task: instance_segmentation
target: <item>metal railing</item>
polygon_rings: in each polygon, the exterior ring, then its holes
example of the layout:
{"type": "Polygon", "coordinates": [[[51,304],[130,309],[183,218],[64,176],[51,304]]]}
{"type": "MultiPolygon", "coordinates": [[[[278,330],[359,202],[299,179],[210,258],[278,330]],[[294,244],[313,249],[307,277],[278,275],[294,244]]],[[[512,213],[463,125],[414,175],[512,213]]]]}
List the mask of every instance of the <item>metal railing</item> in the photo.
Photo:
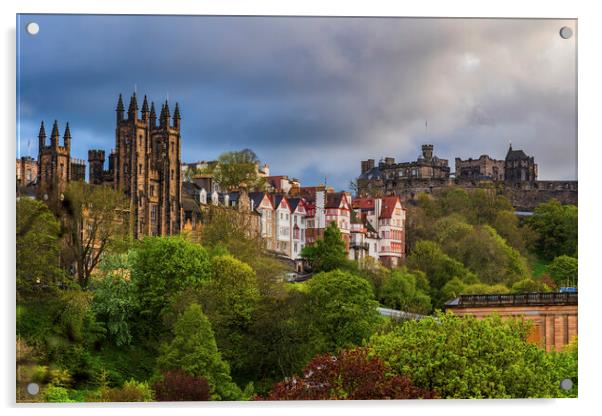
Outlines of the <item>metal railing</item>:
{"type": "Polygon", "coordinates": [[[577,292],[567,293],[553,292],[551,293],[534,293],[512,294],[490,295],[461,295],[457,304],[448,306],[455,307],[497,306],[513,306],[536,305],[542,306],[549,305],[578,305],[578,296],[577,292]]]}

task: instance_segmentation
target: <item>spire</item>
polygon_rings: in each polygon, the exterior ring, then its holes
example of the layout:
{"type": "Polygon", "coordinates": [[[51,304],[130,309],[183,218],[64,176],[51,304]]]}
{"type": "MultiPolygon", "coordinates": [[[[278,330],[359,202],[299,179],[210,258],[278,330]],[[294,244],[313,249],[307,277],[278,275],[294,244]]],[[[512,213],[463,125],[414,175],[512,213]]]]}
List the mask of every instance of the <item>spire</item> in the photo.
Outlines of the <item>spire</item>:
{"type": "Polygon", "coordinates": [[[156,120],[157,118],[155,110],[154,102],[151,102],[150,113],[149,119],[150,119],[151,126],[154,127],[156,126],[156,120]]]}
{"type": "Polygon", "coordinates": [[[46,134],[45,130],[44,121],[42,121],[40,127],[38,138],[46,138],[46,134]]]}
{"type": "Polygon", "coordinates": [[[147,97],[145,94],[144,96],[142,108],[142,113],[147,112],[149,111],[148,100],[147,102],[147,97]]]}
{"type": "Polygon", "coordinates": [[[118,99],[118,101],[116,111],[124,111],[124,106],[122,98],[122,94],[120,92],[118,99]]]}
{"type": "Polygon", "coordinates": [[[59,136],[60,136],[59,133],[58,124],[57,120],[55,120],[53,126],[50,138],[51,146],[55,147],[58,146],[59,136]]]}
{"type": "Polygon", "coordinates": [[[173,119],[173,124],[175,129],[179,129],[180,127],[180,121],[181,117],[180,115],[179,104],[176,102],[173,119]]]}
{"type": "Polygon", "coordinates": [[[120,93],[119,96],[118,101],[116,109],[117,117],[117,122],[119,122],[123,120],[124,116],[124,107],[123,103],[122,96],[120,93]]]}
{"type": "Polygon", "coordinates": [[[136,119],[137,117],[138,106],[137,104],[136,93],[134,92],[130,100],[128,111],[128,119],[131,120],[136,119]]]}
{"type": "Polygon", "coordinates": [[[67,121],[63,137],[64,142],[64,146],[69,149],[70,147],[71,136],[69,124],[67,121]]]}
{"type": "Polygon", "coordinates": [[[39,150],[40,152],[45,145],[46,134],[45,130],[44,121],[42,121],[40,126],[39,135],[38,133],[39,143],[39,150]]]}
{"type": "Polygon", "coordinates": [[[170,113],[168,105],[168,101],[166,99],[165,104],[165,114],[166,112],[165,116],[168,118],[170,118],[170,113]]]}

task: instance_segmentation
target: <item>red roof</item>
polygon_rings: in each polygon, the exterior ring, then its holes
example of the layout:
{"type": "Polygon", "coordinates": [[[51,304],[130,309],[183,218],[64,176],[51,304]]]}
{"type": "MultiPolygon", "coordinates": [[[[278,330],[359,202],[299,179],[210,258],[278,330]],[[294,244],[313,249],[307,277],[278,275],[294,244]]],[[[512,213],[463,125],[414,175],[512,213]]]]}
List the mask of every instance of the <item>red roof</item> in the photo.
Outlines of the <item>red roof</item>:
{"type": "Polygon", "coordinates": [[[382,200],[382,208],[380,218],[391,218],[394,211],[395,207],[400,200],[397,196],[391,196],[387,197],[383,197],[382,200]]]}
{"type": "Polygon", "coordinates": [[[352,207],[355,209],[374,209],[375,205],[375,202],[373,198],[358,198],[353,200],[352,207]]]}

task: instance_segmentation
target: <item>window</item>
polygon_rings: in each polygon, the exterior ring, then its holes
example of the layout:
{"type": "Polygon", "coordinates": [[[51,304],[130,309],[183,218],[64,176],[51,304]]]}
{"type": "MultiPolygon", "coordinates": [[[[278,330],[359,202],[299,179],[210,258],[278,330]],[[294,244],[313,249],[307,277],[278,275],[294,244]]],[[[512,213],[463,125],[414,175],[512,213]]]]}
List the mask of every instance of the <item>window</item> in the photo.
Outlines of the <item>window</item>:
{"type": "Polygon", "coordinates": [[[139,164],[139,172],[142,172],[142,164],[139,164]]]}
{"type": "Polygon", "coordinates": [[[171,173],[171,180],[174,180],[174,171],[172,168],[171,173]]]}
{"type": "Polygon", "coordinates": [[[171,152],[174,153],[175,151],[175,143],[173,142],[171,142],[171,152]]]}

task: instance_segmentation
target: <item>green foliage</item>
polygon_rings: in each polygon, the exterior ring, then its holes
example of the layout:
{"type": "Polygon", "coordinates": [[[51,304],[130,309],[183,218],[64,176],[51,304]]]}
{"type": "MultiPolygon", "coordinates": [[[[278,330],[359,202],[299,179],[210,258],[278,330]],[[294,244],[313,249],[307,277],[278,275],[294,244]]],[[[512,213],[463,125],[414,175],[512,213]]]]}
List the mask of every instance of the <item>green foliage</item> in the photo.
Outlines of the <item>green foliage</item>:
{"type": "Polygon", "coordinates": [[[549,265],[547,270],[558,286],[572,286],[576,287],[578,284],[578,261],[576,258],[564,255],[562,255],[555,258],[549,265]]]}
{"type": "Polygon", "coordinates": [[[92,273],[95,269],[104,253],[111,251],[124,251],[130,243],[129,218],[124,212],[128,204],[123,194],[107,186],[96,186],[80,181],[74,181],[69,184],[65,193],[63,204],[65,214],[69,217],[63,223],[64,233],[68,236],[63,255],[66,262],[75,263],[78,283],[83,289],[87,288],[92,273]]]}
{"type": "Polygon", "coordinates": [[[133,379],[125,382],[121,388],[109,388],[101,389],[99,401],[106,402],[149,402],[153,401],[153,391],[147,382],[139,382],[133,379]]]}
{"type": "Polygon", "coordinates": [[[385,306],[391,308],[419,314],[429,314],[432,308],[429,295],[421,290],[417,286],[417,277],[404,268],[400,269],[392,270],[384,281],[381,288],[379,298],[380,302],[385,306]]]}
{"type": "Polygon", "coordinates": [[[318,352],[317,348],[320,335],[311,324],[310,318],[306,316],[307,294],[297,290],[291,290],[283,296],[262,298],[252,316],[251,323],[244,340],[245,350],[238,359],[237,380],[240,385],[253,381],[256,391],[260,394],[265,394],[274,382],[291,376],[300,371],[313,355],[318,352]]]}
{"type": "Polygon", "coordinates": [[[341,233],[335,222],[331,222],[325,230],[323,239],[318,239],[314,245],[304,247],[302,251],[301,256],[308,260],[311,265],[314,272],[326,272],[337,269],[349,267],[349,260],[347,259],[346,246],[341,233]]]}
{"type": "Polygon", "coordinates": [[[69,396],[69,392],[66,388],[57,386],[49,385],[43,392],[43,397],[46,402],[58,403],[73,402],[69,396]]]}
{"type": "Polygon", "coordinates": [[[318,273],[308,282],[308,317],[310,317],[311,323],[321,335],[324,351],[333,351],[342,348],[361,344],[362,340],[369,337],[379,319],[377,308],[378,304],[375,300],[370,284],[364,279],[348,272],[333,270],[335,271],[318,273]]]}
{"type": "Polygon", "coordinates": [[[234,371],[238,369],[238,358],[242,355],[245,348],[244,341],[244,336],[251,322],[252,315],[259,299],[259,291],[256,276],[251,267],[231,256],[216,256],[211,259],[213,274],[210,280],[201,290],[202,302],[207,315],[215,331],[218,346],[225,359],[231,363],[234,371]]]}
{"type": "Polygon", "coordinates": [[[134,252],[131,261],[131,277],[137,299],[137,304],[140,309],[138,322],[140,326],[140,332],[157,336],[162,332],[163,328],[161,320],[161,314],[169,309],[175,295],[182,289],[198,287],[211,278],[211,265],[209,257],[204,248],[180,237],[155,237],[144,239],[134,252]]]}
{"type": "Polygon", "coordinates": [[[416,269],[425,273],[428,278],[430,284],[431,290],[430,294],[435,308],[441,308],[447,299],[443,298],[441,291],[448,281],[457,278],[466,283],[471,283],[478,282],[476,275],[469,270],[460,262],[451,258],[443,252],[437,243],[430,241],[420,241],[416,245],[412,253],[408,258],[407,262],[409,269],[416,269]]]}
{"type": "Polygon", "coordinates": [[[196,377],[202,377],[207,380],[212,390],[212,398],[218,400],[235,400],[241,398],[241,390],[232,382],[229,372],[229,366],[222,358],[218,350],[211,324],[198,304],[191,304],[181,316],[175,324],[173,340],[168,344],[163,345],[157,363],[161,370],[172,370],[181,369],[196,377]]]}
{"type": "Polygon", "coordinates": [[[57,283],[64,279],[64,272],[58,267],[59,261],[59,249],[58,245],[60,228],[58,221],[43,202],[27,198],[21,198],[17,200],[16,213],[16,283],[18,296],[29,296],[35,289],[54,289],[57,283]]]}
{"type": "Polygon", "coordinates": [[[407,321],[389,334],[374,336],[370,343],[376,355],[388,364],[396,374],[410,378],[416,386],[438,392],[443,398],[510,398],[555,397],[559,394],[560,381],[567,376],[560,376],[554,361],[545,351],[526,341],[530,327],[527,321],[509,319],[504,321],[495,316],[477,320],[473,317],[458,317],[451,314],[438,314],[437,319],[429,318],[418,321],[407,321]]]}
{"type": "Polygon", "coordinates": [[[519,293],[540,292],[550,292],[550,288],[546,284],[539,280],[529,279],[523,279],[523,280],[516,282],[512,287],[511,291],[514,293],[519,293]]]}
{"type": "Polygon", "coordinates": [[[130,328],[130,321],[132,320],[137,307],[133,283],[119,276],[108,274],[95,285],[94,295],[92,303],[92,308],[99,322],[103,324],[110,340],[118,346],[128,345],[132,339],[130,328]]]}
{"type": "Polygon", "coordinates": [[[534,211],[534,215],[527,219],[527,223],[538,235],[535,246],[538,254],[543,258],[550,260],[563,255],[577,257],[578,210],[576,206],[572,205],[561,205],[556,199],[550,199],[548,202],[540,204],[534,211]]]}
{"type": "Polygon", "coordinates": [[[256,154],[250,149],[244,149],[240,151],[232,151],[223,153],[219,156],[217,165],[213,166],[211,171],[216,181],[222,189],[230,190],[231,189],[236,189],[241,186],[245,186],[251,190],[262,190],[265,186],[265,179],[259,176],[258,169],[260,162],[256,154]]]}

